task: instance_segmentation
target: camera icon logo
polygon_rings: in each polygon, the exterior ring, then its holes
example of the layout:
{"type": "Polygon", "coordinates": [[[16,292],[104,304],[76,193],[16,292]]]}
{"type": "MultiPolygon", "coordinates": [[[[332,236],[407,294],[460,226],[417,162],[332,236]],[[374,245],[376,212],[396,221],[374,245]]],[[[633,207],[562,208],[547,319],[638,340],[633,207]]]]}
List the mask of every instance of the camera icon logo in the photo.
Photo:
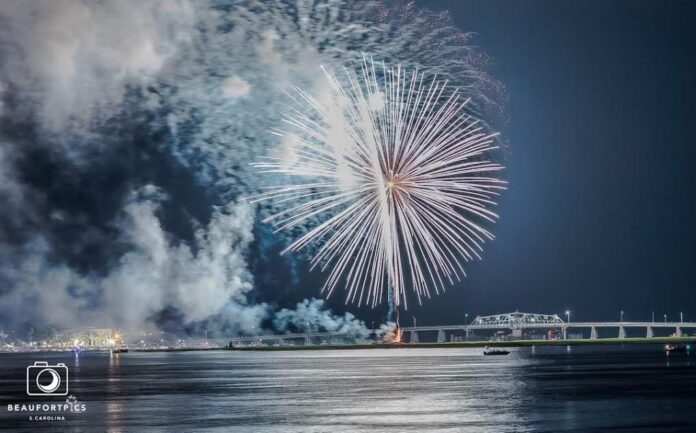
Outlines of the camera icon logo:
{"type": "Polygon", "coordinates": [[[27,366],[26,373],[27,374],[26,387],[27,395],[34,396],[64,396],[68,394],[68,369],[66,365],[62,363],[54,365],[50,365],[46,362],[38,361],[31,365],[27,366]]]}

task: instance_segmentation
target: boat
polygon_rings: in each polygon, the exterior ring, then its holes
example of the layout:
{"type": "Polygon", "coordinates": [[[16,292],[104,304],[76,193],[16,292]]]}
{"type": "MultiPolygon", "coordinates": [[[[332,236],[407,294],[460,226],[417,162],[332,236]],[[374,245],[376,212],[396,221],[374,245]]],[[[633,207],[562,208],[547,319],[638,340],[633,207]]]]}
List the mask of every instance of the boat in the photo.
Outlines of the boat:
{"type": "Polygon", "coordinates": [[[507,355],[511,352],[510,351],[499,349],[490,349],[486,346],[484,349],[483,355],[489,356],[500,355],[507,355]]]}
{"type": "Polygon", "coordinates": [[[689,346],[685,345],[673,344],[667,344],[664,349],[666,355],[675,354],[688,354],[689,352],[689,346]]]}
{"type": "Polygon", "coordinates": [[[128,352],[128,349],[126,348],[114,348],[116,349],[111,349],[111,353],[113,354],[124,353],[128,352]]]}

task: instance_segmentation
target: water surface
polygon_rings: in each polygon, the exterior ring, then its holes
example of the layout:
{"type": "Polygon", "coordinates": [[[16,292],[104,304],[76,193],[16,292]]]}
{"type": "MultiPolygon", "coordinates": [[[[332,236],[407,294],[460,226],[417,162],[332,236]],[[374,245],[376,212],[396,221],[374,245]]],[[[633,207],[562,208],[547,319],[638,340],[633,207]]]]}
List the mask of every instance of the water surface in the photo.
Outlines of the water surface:
{"type": "Polygon", "coordinates": [[[627,346],[523,348],[508,356],[484,357],[481,349],[465,348],[437,349],[396,349],[254,352],[231,351],[158,353],[86,353],[79,357],[62,353],[0,354],[0,430],[75,432],[295,432],[491,432],[558,432],[565,431],[696,432],[696,356],[665,356],[659,346],[627,346]],[[29,421],[27,414],[8,413],[6,404],[66,400],[54,397],[32,398],[25,395],[26,366],[36,361],[63,362],[69,367],[70,393],[86,405],[86,413],[65,414],[66,421],[29,421]]]}

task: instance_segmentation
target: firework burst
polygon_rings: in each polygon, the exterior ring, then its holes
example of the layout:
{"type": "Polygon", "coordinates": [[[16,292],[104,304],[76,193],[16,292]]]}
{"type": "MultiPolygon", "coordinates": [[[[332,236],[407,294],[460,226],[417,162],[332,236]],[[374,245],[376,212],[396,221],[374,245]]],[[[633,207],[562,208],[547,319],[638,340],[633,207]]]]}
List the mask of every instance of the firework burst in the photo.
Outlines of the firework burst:
{"type": "Polygon", "coordinates": [[[401,67],[391,68],[365,58],[357,69],[345,69],[341,78],[326,69],[327,87],[315,95],[296,87],[290,96],[295,103],[283,118],[287,128],[273,132],[283,137],[281,150],[254,165],[264,172],[283,175],[288,183],[270,187],[253,201],[270,200],[288,207],[264,219],[276,227],[276,231],[289,230],[312,219],[320,222],[294,240],[283,252],[296,251],[315,245],[311,263],[330,273],[322,289],[329,296],[338,285],[345,285],[348,301],[377,306],[386,296],[390,304],[407,306],[407,287],[411,287],[419,302],[444,289],[465,274],[461,263],[478,258],[484,242],[494,237],[484,226],[498,218],[489,208],[495,204],[493,200],[505,184],[494,175],[503,168],[485,157],[495,147],[495,136],[467,112],[467,102],[457,89],[417,71],[409,73],[401,67]]]}

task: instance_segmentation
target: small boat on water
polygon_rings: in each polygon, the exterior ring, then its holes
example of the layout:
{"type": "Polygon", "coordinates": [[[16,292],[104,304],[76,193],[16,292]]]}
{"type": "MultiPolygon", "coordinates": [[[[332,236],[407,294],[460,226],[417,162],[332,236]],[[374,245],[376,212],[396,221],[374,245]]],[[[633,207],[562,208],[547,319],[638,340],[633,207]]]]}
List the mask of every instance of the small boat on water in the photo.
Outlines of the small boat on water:
{"type": "Polygon", "coordinates": [[[111,353],[113,354],[124,353],[128,352],[128,349],[126,348],[114,348],[116,349],[111,349],[111,353]]]}
{"type": "Polygon", "coordinates": [[[498,349],[490,349],[486,346],[484,349],[483,355],[487,356],[504,355],[508,355],[510,352],[506,350],[498,349]]]}
{"type": "Polygon", "coordinates": [[[665,345],[665,353],[666,355],[677,354],[688,354],[689,352],[690,347],[687,345],[672,344],[669,344],[665,345]]]}

